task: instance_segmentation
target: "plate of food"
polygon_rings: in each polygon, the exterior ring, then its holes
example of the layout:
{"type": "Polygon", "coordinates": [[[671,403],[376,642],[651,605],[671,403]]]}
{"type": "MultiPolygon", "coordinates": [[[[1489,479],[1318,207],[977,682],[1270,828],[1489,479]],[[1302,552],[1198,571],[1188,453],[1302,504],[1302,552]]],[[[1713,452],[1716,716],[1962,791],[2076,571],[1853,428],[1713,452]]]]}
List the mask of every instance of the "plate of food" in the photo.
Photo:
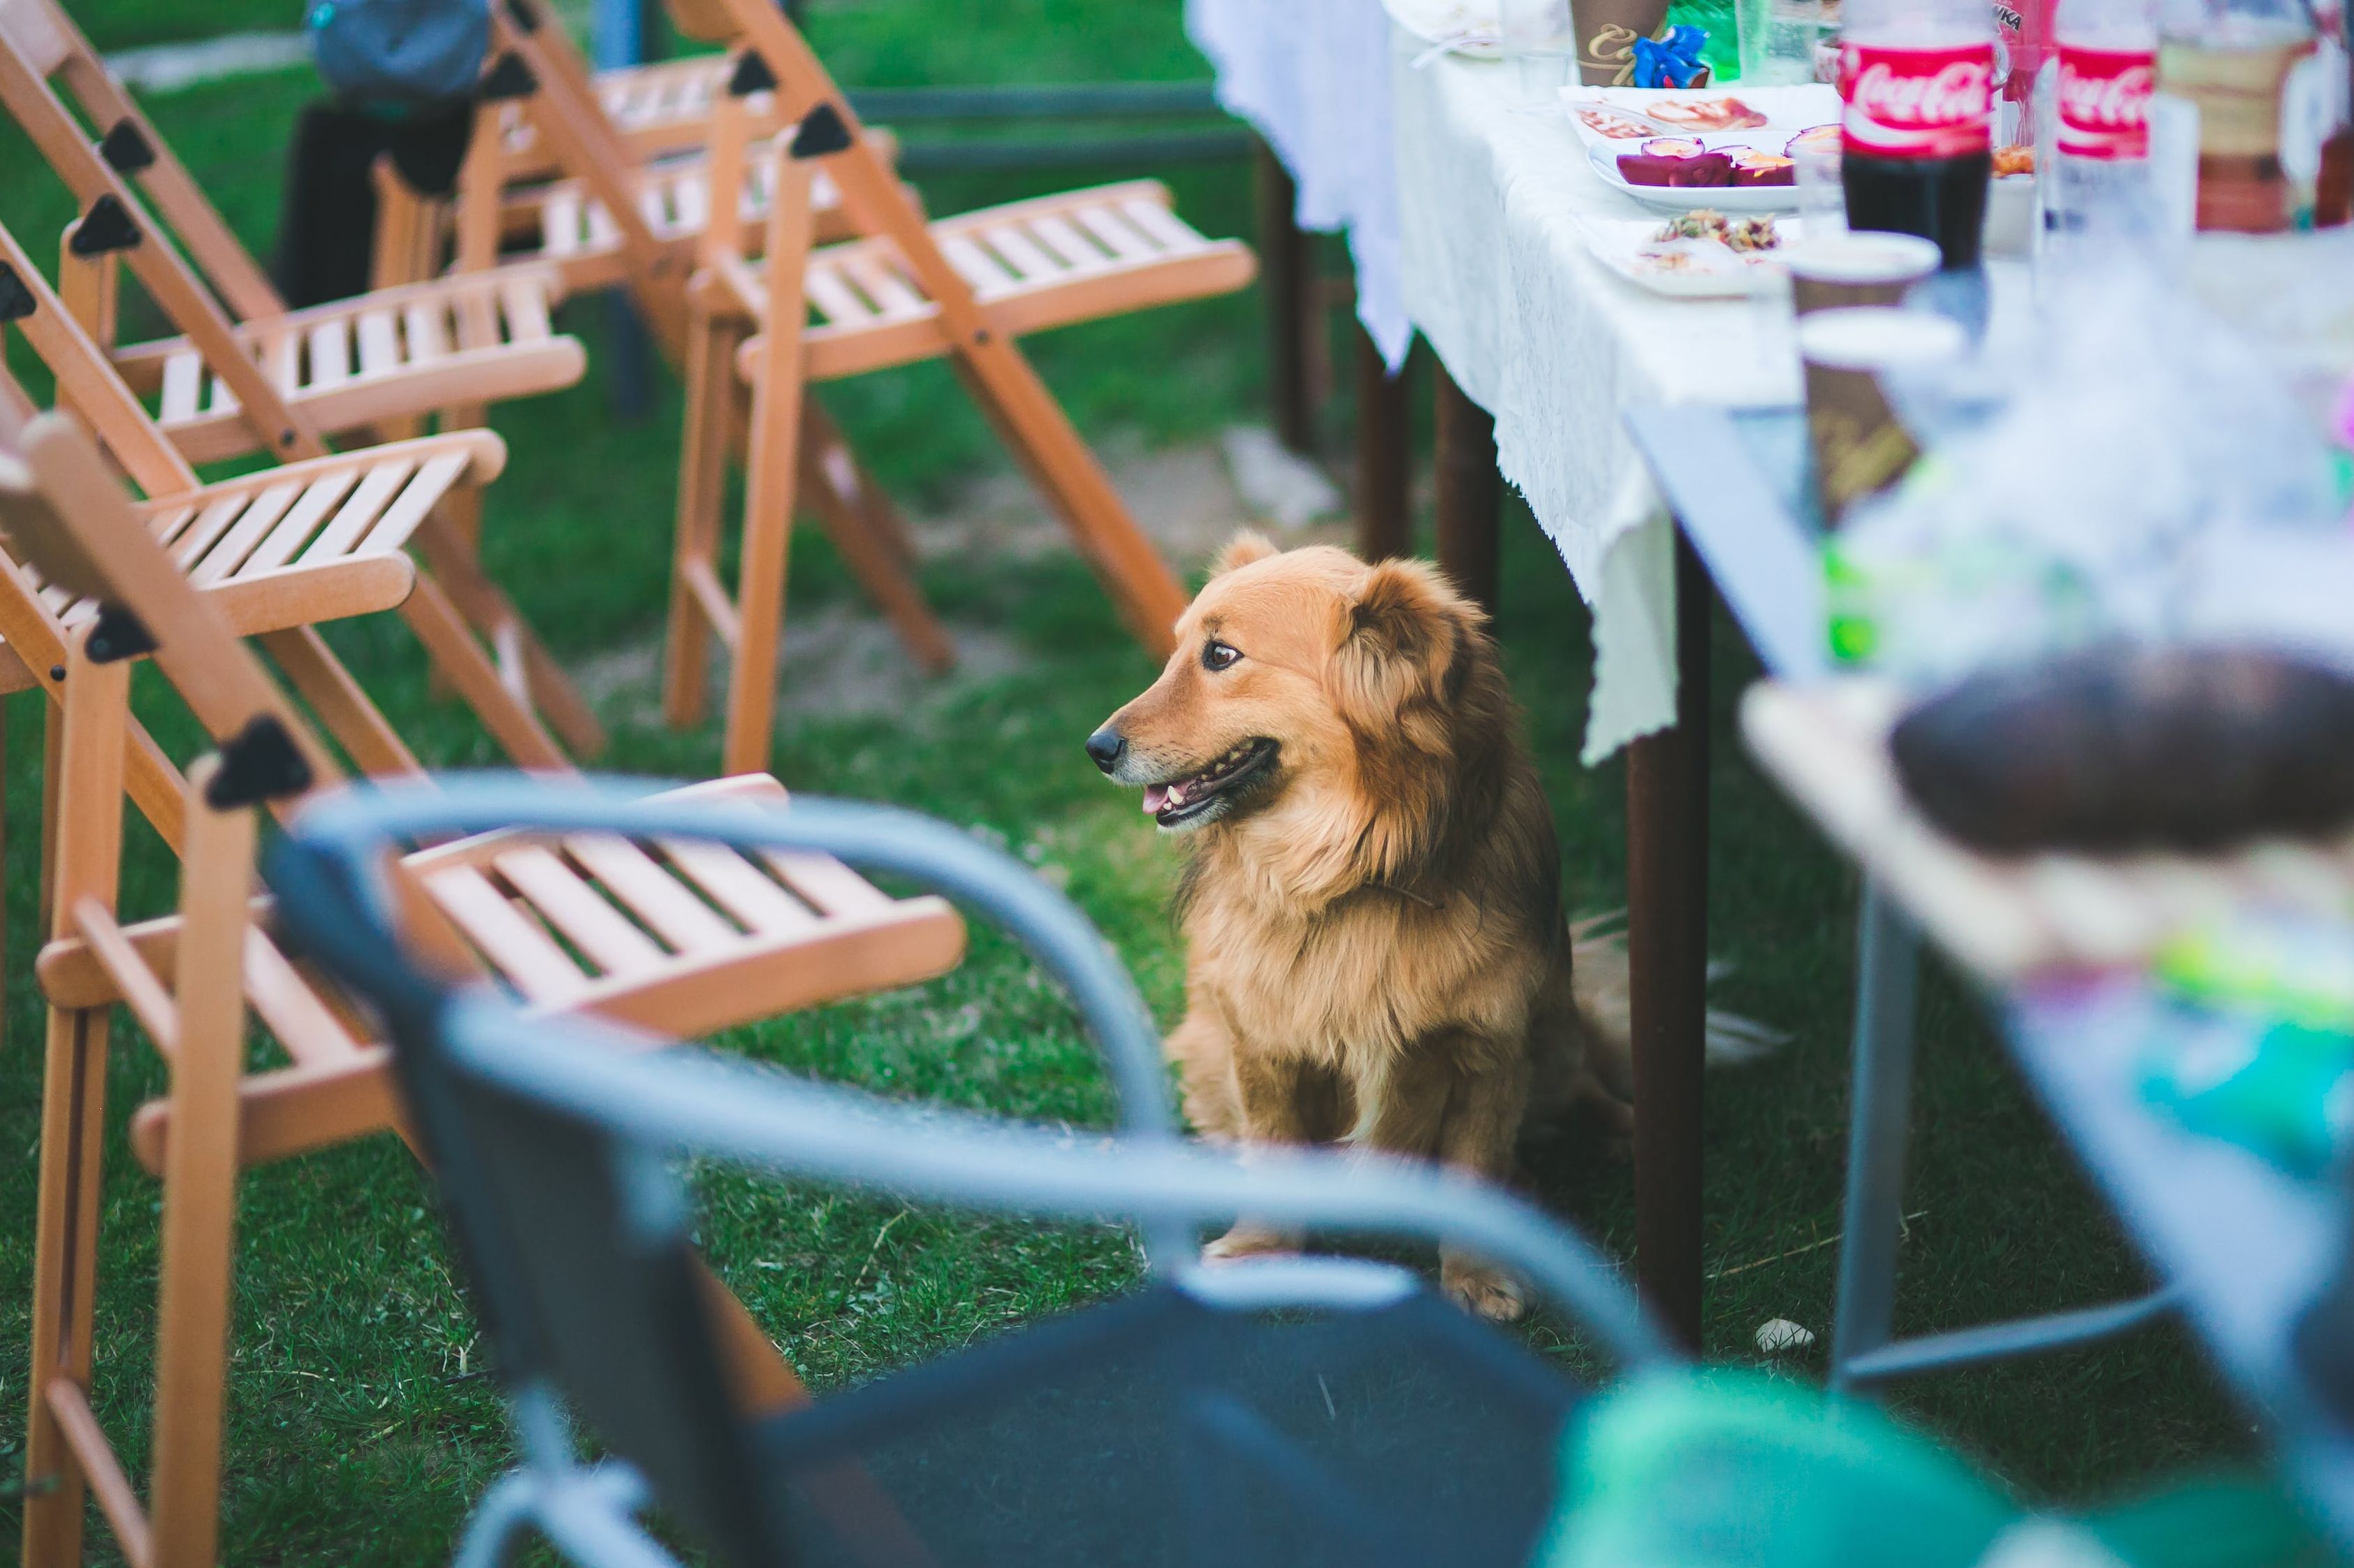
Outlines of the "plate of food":
{"type": "Polygon", "coordinates": [[[1796,207],[1796,162],[1801,149],[1813,143],[1838,143],[1840,107],[1836,92],[1818,84],[1720,91],[1564,88],[1564,107],[1600,177],[1638,200],[1665,211],[1682,211],[1694,204],[1691,190],[1706,189],[1708,203],[1719,210],[1748,214],[1787,211],[1796,207]]]}
{"type": "Polygon", "coordinates": [[[1493,59],[1502,58],[1501,29],[1499,0],[1382,0],[1388,14],[1406,32],[1432,46],[1442,46],[1453,53],[1475,58],[1493,59]]]}
{"type": "Polygon", "coordinates": [[[1690,298],[1741,297],[1754,291],[1766,270],[1776,263],[1781,250],[1800,238],[1801,220],[1767,215],[1744,216],[1704,207],[1691,209],[1663,222],[1656,218],[1587,218],[1581,225],[1588,249],[1608,269],[1640,287],[1665,295],[1690,298]]]}
{"type": "Polygon", "coordinates": [[[1701,201],[1721,212],[1749,215],[1791,211],[1797,207],[1796,155],[1787,143],[1780,148],[1751,142],[1697,137],[1653,137],[1642,141],[1588,148],[1588,158],[1599,178],[1645,205],[1668,212],[1683,212],[1701,201]]]}
{"type": "Polygon", "coordinates": [[[1582,139],[1590,145],[1673,136],[1755,136],[1761,144],[1815,127],[1838,124],[1842,110],[1835,89],[1818,84],[1711,90],[1567,86],[1559,90],[1563,104],[1582,139]]]}

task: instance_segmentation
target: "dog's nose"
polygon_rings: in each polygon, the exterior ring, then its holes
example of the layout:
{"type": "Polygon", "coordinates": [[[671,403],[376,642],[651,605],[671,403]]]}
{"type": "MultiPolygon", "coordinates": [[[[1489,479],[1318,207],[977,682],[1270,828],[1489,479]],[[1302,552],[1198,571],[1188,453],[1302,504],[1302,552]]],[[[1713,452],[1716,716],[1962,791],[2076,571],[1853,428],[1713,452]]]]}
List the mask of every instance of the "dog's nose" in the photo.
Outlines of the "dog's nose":
{"type": "Polygon", "coordinates": [[[1100,770],[1108,773],[1119,763],[1127,749],[1126,738],[1110,727],[1107,726],[1092,734],[1086,742],[1086,751],[1100,770]]]}

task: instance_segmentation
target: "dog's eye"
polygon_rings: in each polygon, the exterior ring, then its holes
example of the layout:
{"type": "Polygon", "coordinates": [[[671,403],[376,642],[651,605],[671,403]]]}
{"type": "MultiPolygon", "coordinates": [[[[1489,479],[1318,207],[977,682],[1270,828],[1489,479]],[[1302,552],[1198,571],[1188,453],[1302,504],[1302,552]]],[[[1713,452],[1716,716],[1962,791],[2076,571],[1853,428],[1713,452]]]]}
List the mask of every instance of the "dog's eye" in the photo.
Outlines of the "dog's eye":
{"type": "Polygon", "coordinates": [[[1221,641],[1212,641],[1205,645],[1202,656],[1202,662],[1206,670],[1222,671],[1231,666],[1241,658],[1240,651],[1221,641]]]}

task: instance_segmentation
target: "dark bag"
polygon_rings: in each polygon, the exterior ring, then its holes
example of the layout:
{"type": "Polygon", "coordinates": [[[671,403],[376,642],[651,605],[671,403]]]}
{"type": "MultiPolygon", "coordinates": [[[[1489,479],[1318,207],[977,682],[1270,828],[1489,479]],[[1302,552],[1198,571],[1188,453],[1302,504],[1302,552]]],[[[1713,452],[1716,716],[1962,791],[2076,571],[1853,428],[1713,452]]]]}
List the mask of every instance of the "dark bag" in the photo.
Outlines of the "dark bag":
{"type": "Polygon", "coordinates": [[[377,204],[370,169],[378,156],[388,154],[403,181],[422,196],[447,196],[452,188],[475,123],[471,103],[461,101],[437,110],[422,111],[395,119],[331,103],[314,103],[302,111],[291,146],[274,271],[282,296],[295,308],[359,294],[368,288],[377,204]]]}
{"type": "Polygon", "coordinates": [[[318,69],[336,93],[348,102],[376,106],[436,106],[472,96],[489,49],[490,22],[487,0],[316,0],[304,17],[318,69]]]}

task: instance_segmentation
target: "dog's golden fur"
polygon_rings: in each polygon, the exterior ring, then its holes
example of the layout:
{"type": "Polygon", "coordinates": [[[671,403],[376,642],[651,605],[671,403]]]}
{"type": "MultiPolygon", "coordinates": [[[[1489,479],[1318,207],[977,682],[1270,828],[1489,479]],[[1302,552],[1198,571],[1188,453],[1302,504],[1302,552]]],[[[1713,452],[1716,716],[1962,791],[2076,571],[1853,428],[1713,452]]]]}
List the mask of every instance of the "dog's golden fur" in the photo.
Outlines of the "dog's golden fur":
{"type": "MultiPolygon", "coordinates": [[[[1331,546],[1283,552],[1250,534],[1231,544],[1178,627],[1178,647],[1160,678],[1098,732],[1126,743],[1116,762],[1098,757],[1117,781],[1151,786],[1191,779],[1273,741],[1264,765],[1242,764],[1229,800],[1207,799],[1177,904],[1188,947],[1188,1012],[1166,1045],[1182,1070],[1187,1115],[1204,1134],[1262,1141],[1331,1141],[1437,1158],[1500,1181],[1511,1176],[1522,1130],[1586,1097],[1629,1116],[1624,959],[1614,943],[1581,939],[1564,924],[1555,832],[1483,614],[1425,564],[1395,560],[1371,567],[1331,546]]],[[[1516,1317],[1522,1302],[1516,1282],[1471,1258],[1447,1253],[1441,1272],[1447,1292],[1490,1317],[1516,1317]]],[[[1245,1224],[1209,1249],[1220,1257],[1292,1245],[1291,1238],[1245,1224]]]]}

